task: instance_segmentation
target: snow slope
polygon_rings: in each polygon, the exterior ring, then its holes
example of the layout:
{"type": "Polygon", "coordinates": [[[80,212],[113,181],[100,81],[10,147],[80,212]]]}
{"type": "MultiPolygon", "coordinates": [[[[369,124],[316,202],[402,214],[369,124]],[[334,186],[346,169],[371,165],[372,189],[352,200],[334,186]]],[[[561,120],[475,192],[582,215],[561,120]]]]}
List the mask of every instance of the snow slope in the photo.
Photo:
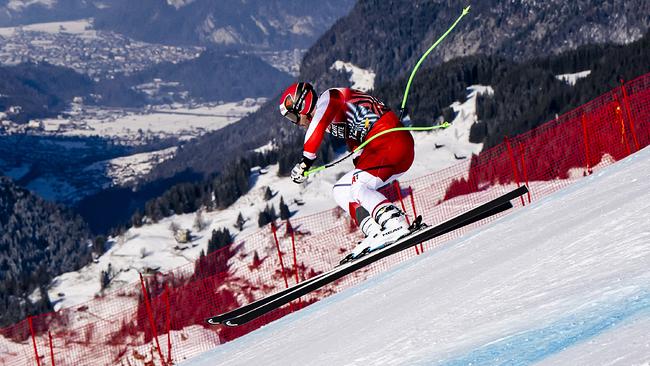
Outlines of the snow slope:
{"type": "Polygon", "coordinates": [[[189,366],[224,365],[525,365],[537,363],[548,365],[647,365],[650,361],[650,222],[650,147],[560,191],[464,236],[399,265],[365,282],[319,302],[183,364],[189,366]]]}

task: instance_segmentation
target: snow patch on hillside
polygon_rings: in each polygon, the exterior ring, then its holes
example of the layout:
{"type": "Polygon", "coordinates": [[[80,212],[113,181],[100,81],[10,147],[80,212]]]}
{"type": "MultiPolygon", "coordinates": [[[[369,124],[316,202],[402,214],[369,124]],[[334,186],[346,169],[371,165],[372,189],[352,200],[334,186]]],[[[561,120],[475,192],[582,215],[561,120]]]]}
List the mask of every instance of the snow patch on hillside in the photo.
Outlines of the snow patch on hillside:
{"type": "Polygon", "coordinates": [[[112,185],[123,186],[147,174],[158,164],[173,157],[178,147],[172,147],[162,150],[138,154],[97,162],[85,168],[84,171],[97,171],[112,180],[112,185]]]}
{"type": "Polygon", "coordinates": [[[7,8],[11,10],[20,12],[24,9],[33,5],[41,5],[51,9],[53,5],[56,4],[56,0],[10,0],[7,4],[7,8]]]}
{"type": "Polygon", "coordinates": [[[71,111],[71,118],[43,119],[44,131],[52,134],[68,136],[98,136],[121,140],[142,141],[154,137],[176,137],[182,140],[187,140],[224,127],[235,122],[256,110],[266,102],[266,98],[248,98],[241,101],[218,104],[208,104],[191,107],[179,105],[172,105],[148,110],[124,109],[117,110],[77,106],[82,111],[71,111]]]}
{"type": "Polygon", "coordinates": [[[40,23],[16,27],[10,27],[0,28],[0,36],[7,37],[13,36],[18,30],[34,32],[53,33],[63,33],[74,34],[87,37],[96,37],[96,31],[92,30],[92,19],[80,19],[82,20],[56,22],[40,23]]]}
{"type": "Polygon", "coordinates": [[[586,70],[581,72],[565,74],[557,75],[556,76],[557,79],[563,81],[568,84],[572,86],[576,84],[577,80],[584,78],[590,75],[591,71],[592,70],[586,70]]]}
{"type": "Polygon", "coordinates": [[[358,90],[365,91],[372,90],[374,87],[374,82],[376,74],[371,70],[363,69],[353,64],[348,62],[344,62],[339,60],[334,62],[330,69],[346,72],[351,75],[349,79],[352,84],[351,87],[358,90]]]}
{"type": "Polygon", "coordinates": [[[168,5],[170,5],[177,9],[177,10],[181,8],[194,2],[196,0],[166,0],[168,5]]]}
{"type": "Polygon", "coordinates": [[[478,122],[477,107],[477,95],[495,93],[490,86],[474,85],[467,88],[468,94],[465,103],[455,102],[450,106],[456,114],[451,122],[451,126],[443,130],[436,130],[429,132],[413,132],[416,149],[415,160],[410,170],[401,179],[411,179],[437,171],[469,159],[474,154],[478,154],[483,148],[483,143],[473,143],[469,141],[470,130],[473,124],[478,122]]]}

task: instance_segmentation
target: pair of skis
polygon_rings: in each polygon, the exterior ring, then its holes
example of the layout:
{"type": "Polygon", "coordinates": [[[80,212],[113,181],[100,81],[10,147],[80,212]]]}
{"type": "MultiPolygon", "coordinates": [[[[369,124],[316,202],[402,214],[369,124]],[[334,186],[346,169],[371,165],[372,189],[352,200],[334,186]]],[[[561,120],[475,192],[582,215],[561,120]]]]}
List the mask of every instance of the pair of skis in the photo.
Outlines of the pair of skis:
{"type": "Polygon", "coordinates": [[[510,201],[527,193],[527,186],[522,186],[449,220],[432,227],[426,227],[385,247],[348,262],[344,263],[303,282],[231,311],[206,319],[209,324],[222,324],[233,327],[241,325],[279,308],[284,305],[339,279],[357,270],[391,255],[414,246],[507,210],[513,207],[510,201]]]}

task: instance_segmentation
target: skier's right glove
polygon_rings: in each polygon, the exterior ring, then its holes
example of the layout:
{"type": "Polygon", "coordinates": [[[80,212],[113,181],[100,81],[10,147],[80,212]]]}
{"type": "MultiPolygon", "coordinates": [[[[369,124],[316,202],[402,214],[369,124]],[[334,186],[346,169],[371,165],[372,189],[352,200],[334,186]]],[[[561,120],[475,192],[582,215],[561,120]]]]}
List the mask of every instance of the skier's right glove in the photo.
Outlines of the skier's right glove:
{"type": "Polygon", "coordinates": [[[294,166],[291,172],[291,178],[295,183],[300,184],[304,182],[307,178],[304,173],[311,167],[314,161],[305,157],[303,157],[302,161],[294,166]]]}

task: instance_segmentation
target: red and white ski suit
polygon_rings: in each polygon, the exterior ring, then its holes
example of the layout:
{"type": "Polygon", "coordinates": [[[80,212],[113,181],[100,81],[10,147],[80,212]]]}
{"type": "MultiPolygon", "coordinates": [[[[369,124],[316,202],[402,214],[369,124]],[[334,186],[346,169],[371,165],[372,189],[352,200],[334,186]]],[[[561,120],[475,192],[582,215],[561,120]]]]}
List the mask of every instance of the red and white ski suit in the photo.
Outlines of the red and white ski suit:
{"type": "MultiPolygon", "coordinates": [[[[348,88],[333,88],[325,91],[319,98],[305,137],[303,156],[314,160],[326,132],[336,137],[345,139],[349,149],[353,150],[365,141],[383,131],[396,127],[403,127],[398,117],[379,100],[363,92],[348,88]],[[360,106],[379,116],[379,120],[368,126],[354,123],[346,113],[360,106]]],[[[355,169],[343,176],[334,186],[333,192],[336,203],[356,219],[354,206],[361,205],[373,218],[375,208],[388,200],[377,189],[395,180],[410,168],[414,159],[414,141],[409,131],[395,131],[383,135],[375,139],[363,148],[361,154],[354,159],[355,169]]]]}

